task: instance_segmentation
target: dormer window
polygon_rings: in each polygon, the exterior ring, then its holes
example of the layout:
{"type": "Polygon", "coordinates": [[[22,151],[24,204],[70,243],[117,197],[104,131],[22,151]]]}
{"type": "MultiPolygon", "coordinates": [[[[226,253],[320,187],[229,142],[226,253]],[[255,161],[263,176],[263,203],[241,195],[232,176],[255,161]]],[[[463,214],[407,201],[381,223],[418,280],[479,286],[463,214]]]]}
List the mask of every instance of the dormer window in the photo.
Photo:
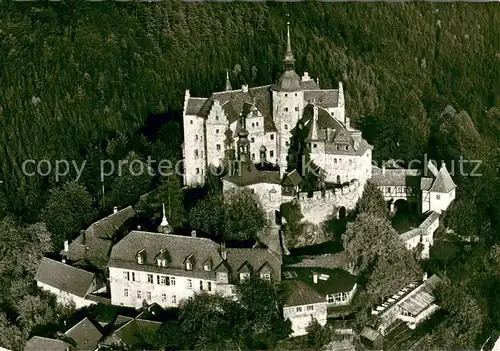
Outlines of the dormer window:
{"type": "Polygon", "coordinates": [[[188,271],[192,271],[195,262],[194,257],[195,256],[191,255],[187,257],[185,261],[185,269],[188,271]]]}
{"type": "Polygon", "coordinates": [[[146,254],[144,249],[143,249],[139,251],[136,257],[137,261],[137,263],[141,265],[145,263],[146,258],[146,254]]]}
{"type": "Polygon", "coordinates": [[[240,273],[240,281],[242,282],[246,281],[250,279],[250,273],[240,273]]]}
{"type": "Polygon", "coordinates": [[[203,267],[204,271],[211,271],[212,269],[212,261],[210,258],[208,259],[203,263],[203,267]]]}
{"type": "Polygon", "coordinates": [[[270,140],[274,140],[274,134],[270,134],[270,140]]]}
{"type": "Polygon", "coordinates": [[[169,265],[170,261],[170,256],[167,250],[163,249],[162,249],[156,258],[157,263],[158,267],[166,267],[169,265]]]}

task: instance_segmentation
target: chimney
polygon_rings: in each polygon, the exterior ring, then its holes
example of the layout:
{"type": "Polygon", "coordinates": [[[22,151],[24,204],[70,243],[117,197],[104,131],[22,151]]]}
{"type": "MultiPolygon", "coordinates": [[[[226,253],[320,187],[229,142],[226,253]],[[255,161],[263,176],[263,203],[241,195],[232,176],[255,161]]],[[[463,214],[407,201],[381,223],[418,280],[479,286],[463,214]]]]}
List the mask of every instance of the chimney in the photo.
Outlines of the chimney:
{"type": "Polygon", "coordinates": [[[385,175],[385,162],[382,166],[382,174],[385,175]]]}
{"type": "Polygon", "coordinates": [[[192,230],[191,233],[191,237],[196,237],[197,235],[196,230],[192,230]]]}
{"type": "Polygon", "coordinates": [[[188,88],[185,92],[185,98],[189,98],[190,96],[190,91],[188,88]]]}
{"type": "Polygon", "coordinates": [[[312,272],[313,279],[313,283],[316,284],[318,283],[318,273],[314,272],[312,272]]]}
{"type": "Polygon", "coordinates": [[[222,243],[221,241],[220,248],[220,254],[222,259],[225,260],[227,259],[227,253],[225,241],[223,241],[222,243]]]}
{"type": "Polygon", "coordinates": [[[115,206],[113,208],[113,213],[117,213],[118,212],[118,208],[119,207],[115,206]]]}
{"type": "Polygon", "coordinates": [[[350,119],[349,117],[345,117],[345,123],[346,129],[350,129],[350,119]]]}
{"type": "Polygon", "coordinates": [[[140,230],[142,229],[140,225],[138,225],[137,228],[137,230],[141,231],[140,230]]]}
{"type": "Polygon", "coordinates": [[[62,258],[61,262],[64,264],[66,264],[66,259],[64,258],[62,258]]]}
{"type": "Polygon", "coordinates": [[[427,272],[424,272],[423,277],[423,281],[426,281],[428,279],[428,275],[427,272]]]}
{"type": "Polygon", "coordinates": [[[65,240],[64,243],[64,251],[67,252],[69,251],[69,244],[68,240],[65,240]]]}
{"type": "Polygon", "coordinates": [[[248,86],[247,84],[243,84],[241,87],[242,92],[244,93],[248,93],[248,86]]]}
{"type": "Polygon", "coordinates": [[[303,81],[307,81],[311,80],[310,76],[309,76],[308,72],[304,72],[304,74],[301,79],[303,81]]]}

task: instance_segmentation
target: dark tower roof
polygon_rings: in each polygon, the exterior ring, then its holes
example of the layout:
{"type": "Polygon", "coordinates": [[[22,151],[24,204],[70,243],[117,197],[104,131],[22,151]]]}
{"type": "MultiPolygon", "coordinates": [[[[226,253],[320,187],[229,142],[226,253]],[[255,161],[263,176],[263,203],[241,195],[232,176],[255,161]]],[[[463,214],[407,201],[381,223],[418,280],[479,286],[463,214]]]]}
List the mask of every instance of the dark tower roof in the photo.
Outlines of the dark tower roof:
{"type": "Polygon", "coordinates": [[[291,44],[289,22],[287,24],[287,47],[283,61],[284,61],[285,71],[281,76],[278,81],[274,89],[281,92],[290,92],[297,91],[301,90],[300,84],[301,80],[298,74],[295,72],[294,67],[295,59],[291,48],[291,44]]]}

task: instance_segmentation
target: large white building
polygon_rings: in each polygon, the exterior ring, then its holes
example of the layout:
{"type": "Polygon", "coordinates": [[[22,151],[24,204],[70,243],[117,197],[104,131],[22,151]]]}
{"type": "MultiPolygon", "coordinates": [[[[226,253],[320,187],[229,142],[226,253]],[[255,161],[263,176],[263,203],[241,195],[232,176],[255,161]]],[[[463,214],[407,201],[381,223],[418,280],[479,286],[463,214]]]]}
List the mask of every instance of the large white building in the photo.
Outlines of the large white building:
{"type": "Polygon", "coordinates": [[[246,85],[236,90],[232,89],[228,77],[225,91],[212,94],[209,98],[192,97],[188,89],[185,96],[183,116],[184,142],[183,146],[184,162],[184,185],[203,184],[210,166],[219,167],[227,165],[227,161],[238,158],[239,149],[238,140],[240,131],[244,130],[249,141],[248,154],[251,162],[268,162],[279,167],[278,182],[282,179],[289,165],[289,149],[293,138],[299,138],[303,135],[301,142],[305,142],[310,150],[310,155],[315,164],[323,169],[326,182],[337,183],[346,183],[356,178],[362,185],[371,175],[371,146],[362,137],[360,131],[351,128],[349,119],[345,113],[345,101],[342,83],[335,89],[323,89],[305,72],[301,78],[294,70],[295,59],[291,49],[290,34],[288,29],[287,46],[284,58],[285,70],[276,84],[250,88],[246,85]]]}
{"type": "Polygon", "coordinates": [[[176,307],[182,301],[202,292],[213,293],[218,292],[224,295],[234,295],[234,286],[253,276],[268,280],[279,281],[281,276],[281,255],[266,249],[254,248],[250,249],[228,248],[209,239],[201,237],[139,231],[132,231],[113,247],[108,266],[112,304],[138,308],[145,304],[157,303],[163,307],[176,307]]]}

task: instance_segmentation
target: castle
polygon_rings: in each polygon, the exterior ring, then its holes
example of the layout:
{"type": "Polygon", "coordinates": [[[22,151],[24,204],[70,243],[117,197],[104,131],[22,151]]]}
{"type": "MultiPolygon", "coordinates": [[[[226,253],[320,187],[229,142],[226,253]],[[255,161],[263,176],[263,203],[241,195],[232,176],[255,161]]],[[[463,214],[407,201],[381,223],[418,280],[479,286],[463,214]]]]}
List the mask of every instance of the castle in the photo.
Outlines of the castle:
{"type": "Polygon", "coordinates": [[[309,150],[311,161],[322,169],[325,182],[339,184],[344,184],[356,179],[362,184],[371,177],[371,157],[372,147],[363,139],[360,131],[352,128],[349,119],[345,113],[345,101],[342,83],[339,83],[338,89],[321,89],[318,81],[314,81],[306,71],[301,78],[295,71],[294,66],[295,59],[291,48],[290,31],[288,27],[286,52],[283,59],[285,70],[276,84],[251,88],[246,85],[237,90],[232,90],[228,75],[225,91],[212,94],[209,98],[192,97],[186,90],[183,115],[184,139],[183,149],[185,166],[184,184],[189,186],[203,184],[210,167],[223,167],[230,160],[259,163],[266,162],[277,166],[280,173],[262,176],[281,181],[286,174],[289,163],[289,150],[294,137],[305,135],[300,141],[305,143],[309,150]]]}

